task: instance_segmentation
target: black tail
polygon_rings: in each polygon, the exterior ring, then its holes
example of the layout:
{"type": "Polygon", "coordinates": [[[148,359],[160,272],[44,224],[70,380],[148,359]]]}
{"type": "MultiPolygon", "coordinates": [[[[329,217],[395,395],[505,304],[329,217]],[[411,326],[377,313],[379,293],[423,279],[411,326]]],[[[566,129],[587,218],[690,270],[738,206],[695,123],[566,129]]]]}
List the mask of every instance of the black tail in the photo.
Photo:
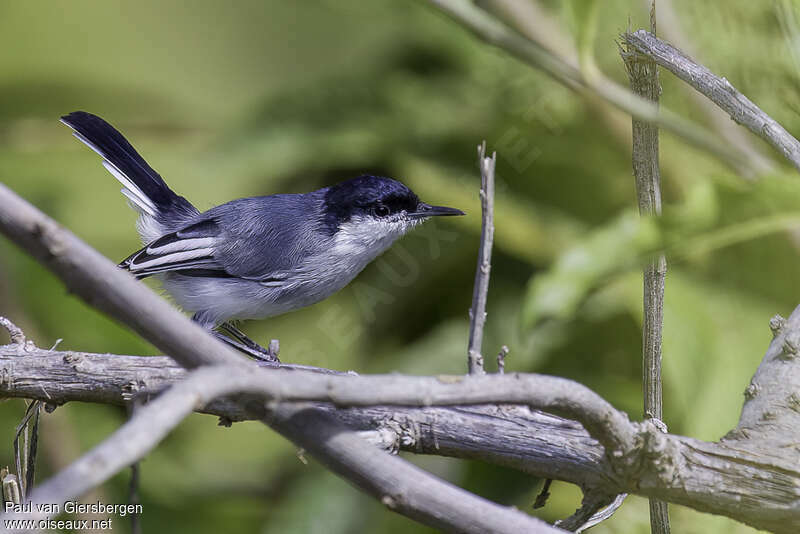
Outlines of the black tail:
{"type": "Polygon", "coordinates": [[[157,172],[151,168],[128,141],[111,125],[99,117],[83,111],[76,111],[62,117],[61,121],[75,131],[74,135],[104,158],[104,165],[124,186],[123,192],[136,206],[142,212],[159,219],[165,214],[176,211],[185,214],[196,213],[196,209],[185,199],[172,191],[157,172]]]}

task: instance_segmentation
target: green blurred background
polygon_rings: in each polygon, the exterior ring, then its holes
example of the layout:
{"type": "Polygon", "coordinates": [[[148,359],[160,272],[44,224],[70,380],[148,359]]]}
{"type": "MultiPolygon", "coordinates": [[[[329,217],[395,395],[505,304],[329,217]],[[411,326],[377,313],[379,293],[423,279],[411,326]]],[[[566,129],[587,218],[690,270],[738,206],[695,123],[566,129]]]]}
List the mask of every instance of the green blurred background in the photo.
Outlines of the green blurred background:
{"type": "MultiPolygon", "coordinates": [[[[57,117],[78,108],[96,113],[118,126],[171,186],[202,209],[239,196],[312,190],[367,171],[400,178],[427,201],[463,208],[468,217],[427,224],[365,270],[357,282],[323,303],[285,316],[244,325],[257,341],[279,336],[284,360],[362,372],[461,373],[465,368],[469,308],[480,227],[475,147],[484,137],[498,154],[496,235],[485,352],[491,356],[503,343],[511,348],[507,368],[566,376],[588,385],[637,420],[640,416],[641,257],[662,242],[669,248],[664,337],[664,419],[673,432],[714,441],[736,424],[745,388],[770,340],[768,321],[774,313],[789,314],[800,298],[799,180],[765,144],[750,135],[746,142],[775,160],[777,171],[753,183],[671,135],[661,135],[665,222],[658,229],[638,222],[630,163],[629,118],[597,102],[587,102],[538,72],[479,41],[422,1],[58,2],[3,2],[0,12],[0,179],[114,261],[138,248],[133,215],[97,156],[71,137],[57,117]]],[[[224,430],[213,417],[196,415],[188,419],[142,462],[143,532],[256,532],[273,533],[428,532],[425,528],[389,512],[316,464],[300,462],[294,447],[259,423],[241,423],[224,430]]],[[[682,31],[698,60],[724,76],[791,131],[800,131],[797,11],[792,1],[669,2],[679,15],[667,29],[682,31]]],[[[41,346],[110,353],[155,354],[156,350],[127,329],[85,306],[27,255],[0,239],[0,313],[17,322],[41,346]]],[[[120,408],[72,403],[43,418],[40,480],[104,438],[126,419],[120,408]]],[[[516,472],[474,462],[410,456],[414,462],[482,496],[529,511],[542,482],[516,472]]],[[[630,21],[634,28],[648,25],[645,6],[637,0],[606,0],[599,11],[593,50],[602,71],[627,85],[615,41],[630,21]]],[[[714,124],[683,84],[664,72],[662,104],[717,131],[738,128],[730,121],[714,124]]],[[[674,532],[751,532],[735,522],[672,506],[674,532]]],[[[632,496],[615,516],[592,532],[648,533],[647,501],[632,496]]],[[[549,28],[570,43],[581,30],[584,2],[537,2],[554,19],[549,28]]],[[[556,481],[547,507],[534,513],[550,521],[570,514],[580,503],[580,491],[556,481]]],[[[12,431],[25,409],[21,400],[0,403],[0,463],[12,463],[12,431]]],[[[126,502],[126,471],[84,501],[126,502]]],[[[127,532],[127,521],[119,519],[114,531],[127,532]]]]}

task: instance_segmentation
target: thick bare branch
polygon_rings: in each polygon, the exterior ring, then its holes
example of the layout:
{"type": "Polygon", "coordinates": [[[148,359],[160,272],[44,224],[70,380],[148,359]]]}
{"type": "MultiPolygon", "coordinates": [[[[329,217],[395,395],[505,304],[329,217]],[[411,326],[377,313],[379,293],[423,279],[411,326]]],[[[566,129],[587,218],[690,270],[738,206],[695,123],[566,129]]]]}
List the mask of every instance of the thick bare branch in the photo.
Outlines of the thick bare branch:
{"type": "MultiPolygon", "coordinates": [[[[517,406],[407,407],[374,406],[344,410],[321,404],[317,408],[334,414],[351,428],[362,430],[387,429],[392,432],[392,448],[415,452],[483,460],[519,469],[534,475],[559,479],[585,486],[609,486],[614,476],[599,444],[577,423],[517,406]]],[[[153,397],[187,375],[186,371],[167,356],[144,357],[41,350],[25,351],[15,345],[0,346],[0,396],[39,399],[53,406],[72,401],[81,401],[123,405],[135,398],[153,397]]],[[[265,416],[263,405],[240,398],[220,398],[198,410],[232,421],[259,420],[265,416]]]]}
{"type": "MultiPolygon", "coordinates": [[[[255,368],[243,370],[255,381],[251,387],[275,400],[286,401],[311,401],[330,402],[338,406],[460,406],[480,404],[520,404],[577,420],[612,454],[625,455],[635,446],[636,428],[623,413],[618,411],[591,390],[573,381],[551,376],[515,373],[500,375],[423,377],[419,376],[387,375],[356,376],[325,374],[301,370],[255,368]]],[[[119,376],[112,378],[102,375],[102,359],[83,354],[68,353],[62,358],[68,365],[55,364],[48,372],[89,373],[93,375],[91,382],[99,387],[85,399],[106,402],[120,390],[128,397],[143,385],[141,378],[121,384],[119,376]],[[101,385],[107,382],[114,385],[108,388],[101,385]]],[[[24,387],[27,394],[56,403],[77,391],[72,378],[61,375],[62,384],[27,383],[24,387]]],[[[24,362],[14,362],[4,358],[0,391],[8,396],[21,394],[21,379],[11,377],[27,366],[24,362]]],[[[166,368],[159,374],[155,374],[156,380],[172,380],[181,373],[175,368],[166,368]]],[[[152,358],[141,358],[133,375],[152,364],[145,363],[152,358]]],[[[254,414],[238,411],[239,418],[248,418],[254,414]]]]}
{"type": "Polygon", "coordinates": [[[486,307],[490,276],[492,247],[494,231],[494,189],[496,158],[496,152],[490,158],[486,156],[486,145],[485,140],[478,148],[478,160],[481,177],[480,197],[481,201],[482,219],[481,237],[474,284],[472,303],[470,310],[470,328],[468,348],[468,370],[470,374],[479,374],[484,373],[484,359],[482,355],[482,347],[483,333],[486,317],[486,307]]]}
{"type": "MultiPolygon", "coordinates": [[[[477,533],[487,532],[510,533],[524,532],[547,533],[561,531],[515,509],[496,505],[439,479],[399,458],[390,456],[364,441],[356,432],[345,428],[329,414],[309,408],[278,403],[267,409],[267,423],[319,458],[327,465],[379,499],[389,508],[426,524],[449,531],[477,533]]],[[[63,502],[81,495],[145,455],[191,412],[220,396],[236,393],[252,393],[272,399],[280,399],[283,392],[278,383],[262,380],[270,371],[253,372],[239,368],[213,366],[199,369],[168,389],[159,398],[140,409],[130,420],[106,440],[36,489],[29,498],[34,503],[33,514],[8,515],[5,519],[39,519],[46,515],[37,511],[35,504],[63,502]]]]}
{"type": "Polygon", "coordinates": [[[800,450],[797,446],[798,440],[797,432],[800,427],[800,305],[787,320],[777,316],[769,322],[775,336],[766,354],[745,391],[745,401],[741,417],[736,429],[726,436],[725,441],[733,446],[756,445],[760,448],[772,449],[779,457],[800,463],[800,450]]]}
{"type": "Polygon", "coordinates": [[[800,142],[776,121],[740,92],[726,79],[713,74],[710,70],[694,61],[677,49],[644,30],[639,30],[633,33],[627,33],[621,36],[628,46],[651,59],[674,74],[711,100],[730,115],[733,120],[741,124],[766,141],[782,154],[796,169],[800,170],[800,142]]]}
{"type": "MultiPolygon", "coordinates": [[[[362,393],[363,398],[349,398],[341,388],[328,389],[326,380],[355,382],[362,391],[372,378],[379,378],[381,385],[395,377],[368,377],[329,376],[305,371],[280,371],[282,387],[293,389],[296,382],[306,382],[306,377],[322,381],[321,392],[301,391],[289,398],[280,393],[284,400],[310,397],[340,404],[315,404],[314,409],[328,413],[354,430],[383,430],[389,442],[394,434],[398,448],[417,452],[483,459],[545,477],[565,480],[610,493],[628,492],[688,506],[699,510],[729,516],[754,526],[779,532],[795,532],[800,526],[800,462],[789,448],[744,438],[744,434],[731,435],[721,443],[709,443],[662,433],[654,426],[633,424],[635,448],[627,454],[609,456],[580,426],[518,406],[409,407],[385,406],[343,407],[354,403],[367,402],[367,393],[362,393]]],[[[43,351],[28,354],[15,345],[0,347],[0,370],[2,395],[25,395],[55,402],[77,399],[122,403],[137,389],[141,394],[157,392],[184,373],[165,357],[142,357],[80,354],[78,359],[67,353],[43,351]]],[[[215,400],[205,410],[232,419],[265,416],[263,404],[245,396],[215,400]]],[[[769,350],[764,362],[774,360],[787,335],[800,335],[800,306],[769,350]]],[[[416,389],[427,404],[456,402],[455,395],[427,395],[416,389]]],[[[394,390],[373,402],[410,402],[405,392],[394,390]]],[[[785,373],[800,374],[795,359],[789,363],[779,359],[772,362],[785,373]]],[[[446,384],[446,377],[436,381],[435,389],[453,387],[452,392],[463,389],[463,384],[446,384]]],[[[778,421],[783,411],[790,410],[783,397],[781,405],[772,407],[778,421]]],[[[499,375],[468,377],[463,381],[478,384],[499,375]]],[[[258,371],[265,376],[276,376],[276,371],[258,371]]],[[[399,386],[415,377],[400,377],[399,386]]],[[[270,385],[258,384],[259,392],[270,385]]],[[[796,379],[787,379],[789,389],[796,379]]],[[[539,387],[530,381],[529,387],[535,390],[539,387]]]]}

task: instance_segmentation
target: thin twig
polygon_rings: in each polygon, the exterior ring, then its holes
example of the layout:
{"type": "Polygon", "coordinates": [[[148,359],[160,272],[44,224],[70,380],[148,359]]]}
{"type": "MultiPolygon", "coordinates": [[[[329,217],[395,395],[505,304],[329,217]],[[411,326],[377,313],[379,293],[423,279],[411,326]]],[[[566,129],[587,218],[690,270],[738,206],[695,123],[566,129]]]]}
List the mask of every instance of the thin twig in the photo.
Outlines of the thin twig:
{"type": "Polygon", "coordinates": [[[776,121],[740,92],[726,79],[718,76],[702,65],[697,63],[677,49],[643,29],[632,33],[626,33],[621,37],[631,50],[648,57],[674,74],[711,100],[730,115],[734,121],[744,126],[766,141],[782,154],[796,169],[800,170],[800,142],[776,121]]]}
{"type": "Polygon", "coordinates": [[[25,487],[27,492],[30,492],[34,486],[35,480],[36,464],[38,453],[39,427],[41,408],[42,403],[39,401],[31,401],[33,406],[34,413],[30,439],[28,446],[25,477],[25,487]]]}
{"type": "Polygon", "coordinates": [[[545,479],[543,486],[536,498],[532,506],[533,509],[538,509],[544,507],[546,503],[550,496],[549,490],[553,480],[548,478],[549,479],[545,479]]]}
{"type": "MultiPolygon", "coordinates": [[[[744,130],[733,125],[727,113],[703,95],[687,84],[680,84],[680,88],[694,102],[696,107],[705,113],[717,133],[734,146],[746,157],[761,174],[767,174],[775,171],[776,163],[772,158],[765,155],[760,147],[756,147],[753,143],[754,139],[744,130]]],[[[677,12],[674,0],[658,0],[658,22],[659,34],[662,38],[671,42],[688,56],[700,59],[704,56],[696,47],[691,35],[684,31],[681,19],[677,12]]],[[[642,4],[648,4],[650,0],[644,0],[642,4]]],[[[666,167],[662,161],[662,168],[666,167]]]]}
{"type": "Polygon", "coordinates": [[[480,244],[473,291],[472,304],[470,310],[470,328],[468,350],[468,370],[470,374],[485,374],[482,352],[482,344],[486,315],[486,308],[491,266],[491,258],[494,230],[494,191],[496,155],[493,151],[491,158],[486,157],[486,141],[477,147],[481,181],[480,193],[482,216],[482,224],[480,244]]]}
{"type": "MultiPolygon", "coordinates": [[[[662,351],[663,306],[666,274],[666,260],[664,254],[660,254],[646,265],[643,272],[643,328],[642,359],[644,414],[646,418],[662,419],[662,381],[661,377],[662,351]]],[[[644,217],[659,217],[661,212],[661,195],[659,161],[659,134],[657,125],[633,118],[632,123],[632,162],[640,215],[644,217]]],[[[661,90],[657,66],[653,61],[630,52],[630,48],[621,54],[627,70],[633,92],[658,105],[661,90]]],[[[670,530],[667,505],[662,500],[650,499],[651,534],[668,534],[670,530]]],[[[651,4],[650,19],[651,31],[656,32],[655,2],[651,4]]]]}
{"type": "Polygon", "coordinates": [[[486,42],[503,49],[530,65],[541,70],[560,83],[584,96],[598,96],[617,108],[641,120],[654,122],[687,141],[690,146],[705,150],[736,171],[746,169],[745,175],[754,175],[758,172],[741,153],[719,139],[706,129],[667,110],[660,110],[650,102],[634,94],[629,90],[600,74],[588,78],[575,66],[535,42],[525,38],[467,0],[430,0],[430,2],[486,42]]]}
{"type": "MultiPolygon", "coordinates": [[[[38,432],[38,419],[39,415],[40,401],[36,400],[32,400],[26,405],[26,409],[22,420],[16,428],[13,443],[15,462],[21,496],[22,500],[25,501],[29,487],[27,484],[29,480],[32,482],[33,476],[32,468],[30,464],[31,460],[35,460],[36,450],[36,445],[29,445],[29,436],[28,432],[30,420],[35,417],[35,427],[38,432]],[[23,437],[23,446],[20,448],[20,437],[23,437]],[[33,459],[29,456],[33,449],[33,459]]],[[[36,443],[37,438],[33,437],[36,443]]]]}
{"type": "MultiPolygon", "coordinates": [[[[134,512],[130,514],[130,528],[131,534],[141,534],[141,527],[140,514],[135,512],[135,506],[140,504],[139,492],[140,478],[140,461],[135,461],[130,466],[130,475],[128,497],[128,504],[134,506],[134,512]]],[[[128,419],[132,418],[141,406],[141,398],[135,398],[127,405],[128,419]]]]}

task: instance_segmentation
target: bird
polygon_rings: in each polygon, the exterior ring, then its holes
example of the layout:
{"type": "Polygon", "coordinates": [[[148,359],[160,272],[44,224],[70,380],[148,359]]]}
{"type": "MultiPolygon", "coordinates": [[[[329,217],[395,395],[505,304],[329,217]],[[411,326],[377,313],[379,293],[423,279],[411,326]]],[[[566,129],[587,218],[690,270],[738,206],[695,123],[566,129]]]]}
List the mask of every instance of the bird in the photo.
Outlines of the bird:
{"type": "Polygon", "coordinates": [[[253,358],[272,363],[280,362],[274,343],[267,350],[234,326],[236,321],[269,318],[315,304],[344,288],[371,262],[405,234],[433,216],[464,216],[460,209],[426,204],[405,184],[391,178],[366,174],[307,193],[276,194],[235,199],[202,212],[185,198],[175,193],[118,130],[100,117],[84,111],[76,111],[63,116],[60,121],[71,129],[74,136],[102,157],[102,164],[122,185],[121,192],[138,213],[137,228],[143,246],[118,264],[139,279],[156,276],[180,308],[193,314],[191,318],[222,341],[253,358]]]}

